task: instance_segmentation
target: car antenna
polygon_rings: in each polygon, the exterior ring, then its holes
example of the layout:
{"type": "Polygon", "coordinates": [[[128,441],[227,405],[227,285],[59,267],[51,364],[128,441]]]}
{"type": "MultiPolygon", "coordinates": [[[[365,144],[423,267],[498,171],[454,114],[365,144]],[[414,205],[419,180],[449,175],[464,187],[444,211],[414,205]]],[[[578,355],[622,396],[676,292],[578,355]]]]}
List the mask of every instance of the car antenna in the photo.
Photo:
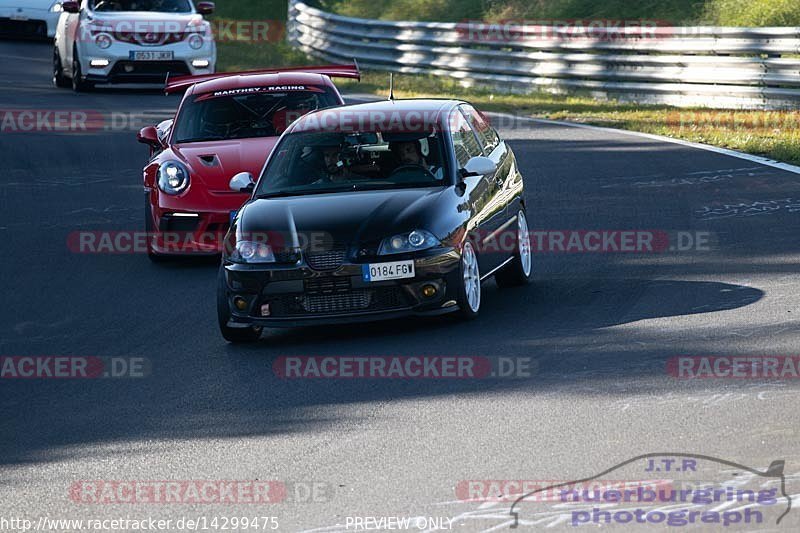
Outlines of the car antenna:
{"type": "Polygon", "coordinates": [[[390,77],[389,84],[390,82],[389,95],[389,101],[394,101],[394,89],[393,76],[393,72],[390,72],[390,77]]]}

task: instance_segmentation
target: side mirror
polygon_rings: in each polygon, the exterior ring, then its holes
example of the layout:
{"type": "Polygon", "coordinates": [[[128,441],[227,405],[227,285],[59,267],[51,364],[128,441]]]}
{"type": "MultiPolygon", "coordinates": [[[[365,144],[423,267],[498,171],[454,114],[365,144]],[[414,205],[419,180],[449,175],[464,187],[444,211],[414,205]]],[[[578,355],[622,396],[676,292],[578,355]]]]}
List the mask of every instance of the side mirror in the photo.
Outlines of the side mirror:
{"type": "Polygon", "coordinates": [[[174,119],[169,119],[160,123],[156,126],[157,134],[158,139],[162,146],[166,146],[169,135],[172,127],[174,123],[174,119]]]}
{"type": "Polygon", "coordinates": [[[477,157],[472,157],[461,171],[461,177],[482,176],[493,174],[497,171],[497,165],[489,158],[481,156],[475,156],[477,157]]]}
{"type": "Polygon", "coordinates": [[[237,174],[230,180],[229,187],[233,191],[245,193],[251,193],[255,187],[255,183],[252,174],[248,172],[242,172],[237,174]]]}
{"type": "Polygon", "coordinates": [[[61,3],[62,11],[69,13],[80,13],[80,5],[78,1],[72,0],[66,0],[61,3]]]}
{"type": "Polygon", "coordinates": [[[196,7],[197,7],[197,12],[202,15],[210,15],[214,13],[215,9],[215,2],[204,1],[198,3],[196,7]]]}
{"type": "Polygon", "coordinates": [[[137,141],[141,143],[146,144],[153,148],[157,148],[161,147],[161,143],[158,136],[158,132],[155,126],[149,126],[140,130],[137,135],[137,141]]]}

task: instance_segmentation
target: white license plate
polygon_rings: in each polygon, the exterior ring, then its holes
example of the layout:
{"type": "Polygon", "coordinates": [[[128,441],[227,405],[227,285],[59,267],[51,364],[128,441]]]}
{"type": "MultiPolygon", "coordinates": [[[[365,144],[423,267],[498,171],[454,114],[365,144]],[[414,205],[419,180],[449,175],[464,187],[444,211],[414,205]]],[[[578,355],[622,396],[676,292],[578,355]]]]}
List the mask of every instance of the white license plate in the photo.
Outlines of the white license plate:
{"type": "Polygon", "coordinates": [[[10,20],[17,21],[28,21],[29,17],[25,15],[19,14],[11,14],[10,16],[10,20]]]}
{"type": "Polygon", "coordinates": [[[134,61],[170,61],[174,59],[174,51],[130,51],[130,59],[134,61]]]}
{"type": "Polygon", "coordinates": [[[371,282],[411,278],[415,277],[414,260],[396,262],[368,264],[362,266],[362,272],[364,281],[371,282]]]}

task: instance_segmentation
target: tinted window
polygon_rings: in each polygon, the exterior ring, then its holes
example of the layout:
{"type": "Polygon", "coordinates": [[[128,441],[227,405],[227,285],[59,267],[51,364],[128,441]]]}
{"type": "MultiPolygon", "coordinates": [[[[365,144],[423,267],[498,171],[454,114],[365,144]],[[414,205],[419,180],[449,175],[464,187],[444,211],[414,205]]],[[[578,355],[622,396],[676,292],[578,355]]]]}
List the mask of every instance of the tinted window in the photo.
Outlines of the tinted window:
{"type": "Polygon", "coordinates": [[[445,174],[443,160],[443,144],[440,132],[420,133],[391,133],[376,131],[354,131],[350,132],[312,132],[294,133],[285,137],[275,149],[259,183],[258,195],[267,195],[277,193],[304,194],[373,189],[388,189],[404,187],[429,187],[445,185],[445,174]]]}
{"type": "Polygon", "coordinates": [[[175,143],[247,138],[280,136],[291,123],[307,113],[322,108],[337,105],[338,101],[331,90],[320,88],[319,92],[301,91],[289,91],[281,92],[269,90],[273,88],[242,89],[197,95],[183,107],[175,125],[175,143]]]}
{"type": "Polygon", "coordinates": [[[471,106],[461,106],[468,120],[484,146],[484,155],[489,156],[494,149],[499,145],[500,141],[499,136],[489,123],[485,117],[471,106]]]}
{"type": "Polygon", "coordinates": [[[471,157],[482,155],[482,151],[473,131],[461,112],[455,111],[451,121],[453,142],[456,158],[460,168],[463,168],[471,157]]]}

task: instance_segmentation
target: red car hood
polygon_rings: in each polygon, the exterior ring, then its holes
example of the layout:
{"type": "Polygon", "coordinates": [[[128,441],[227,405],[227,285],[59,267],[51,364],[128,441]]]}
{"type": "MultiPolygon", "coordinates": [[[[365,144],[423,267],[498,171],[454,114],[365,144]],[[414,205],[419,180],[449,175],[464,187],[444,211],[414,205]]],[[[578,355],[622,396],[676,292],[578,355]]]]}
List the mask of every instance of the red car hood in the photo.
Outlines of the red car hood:
{"type": "Polygon", "coordinates": [[[193,180],[198,180],[203,183],[208,190],[229,192],[229,182],[234,175],[241,172],[250,172],[257,180],[262,170],[265,162],[277,142],[278,136],[252,139],[238,139],[222,141],[201,142],[173,145],[172,152],[189,167],[193,180]]]}

